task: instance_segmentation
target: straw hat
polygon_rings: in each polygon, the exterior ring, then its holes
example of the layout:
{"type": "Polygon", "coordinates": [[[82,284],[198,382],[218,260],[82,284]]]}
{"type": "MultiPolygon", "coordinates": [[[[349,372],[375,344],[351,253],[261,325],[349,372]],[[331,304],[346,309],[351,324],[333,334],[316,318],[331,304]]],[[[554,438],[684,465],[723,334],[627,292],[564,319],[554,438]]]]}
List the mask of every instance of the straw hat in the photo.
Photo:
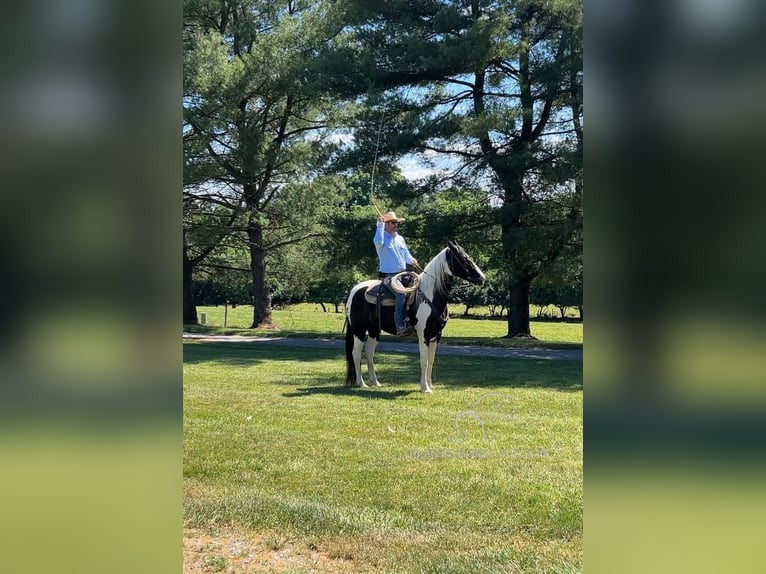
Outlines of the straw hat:
{"type": "Polygon", "coordinates": [[[390,211],[383,215],[383,220],[386,222],[393,221],[398,222],[400,223],[405,221],[405,219],[403,218],[397,218],[396,214],[394,211],[390,211]]]}

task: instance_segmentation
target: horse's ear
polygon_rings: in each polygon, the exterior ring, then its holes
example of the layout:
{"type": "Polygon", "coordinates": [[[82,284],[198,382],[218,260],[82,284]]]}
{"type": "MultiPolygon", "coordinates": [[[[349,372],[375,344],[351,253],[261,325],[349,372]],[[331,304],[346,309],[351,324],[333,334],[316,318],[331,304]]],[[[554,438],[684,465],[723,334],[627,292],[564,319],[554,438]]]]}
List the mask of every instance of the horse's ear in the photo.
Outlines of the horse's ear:
{"type": "Polygon", "coordinates": [[[448,245],[451,249],[455,249],[457,247],[457,243],[453,240],[452,239],[448,240],[448,245]]]}

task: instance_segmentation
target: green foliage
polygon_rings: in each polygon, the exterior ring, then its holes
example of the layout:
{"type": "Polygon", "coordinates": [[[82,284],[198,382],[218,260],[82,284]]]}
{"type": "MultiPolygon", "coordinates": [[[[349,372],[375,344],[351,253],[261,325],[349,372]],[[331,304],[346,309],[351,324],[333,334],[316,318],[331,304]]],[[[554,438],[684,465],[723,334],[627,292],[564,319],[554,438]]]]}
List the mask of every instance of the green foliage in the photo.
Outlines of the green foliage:
{"type": "Polygon", "coordinates": [[[241,304],[247,305],[251,303],[251,291],[249,281],[246,274],[242,272],[232,272],[226,273],[220,272],[218,273],[208,273],[204,279],[198,279],[194,281],[194,290],[195,300],[201,305],[217,305],[226,303],[241,304]]]}
{"type": "Polygon", "coordinates": [[[536,279],[531,288],[530,295],[530,302],[539,305],[553,305],[559,308],[562,318],[566,307],[577,307],[582,314],[583,298],[583,271],[582,258],[578,251],[582,247],[572,249],[547,267],[544,273],[536,279]]]}
{"type": "Polygon", "coordinates": [[[329,263],[333,270],[340,271],[344,269],[352,274],[357,271],[369,278],[377,275],[377,255],[372,240],[378,215],[374,207],[368,205],[362,206],[356,205],[344,211],[337,212],[331,219],[331,226],[335,233],[328,244],[329,263]]]}

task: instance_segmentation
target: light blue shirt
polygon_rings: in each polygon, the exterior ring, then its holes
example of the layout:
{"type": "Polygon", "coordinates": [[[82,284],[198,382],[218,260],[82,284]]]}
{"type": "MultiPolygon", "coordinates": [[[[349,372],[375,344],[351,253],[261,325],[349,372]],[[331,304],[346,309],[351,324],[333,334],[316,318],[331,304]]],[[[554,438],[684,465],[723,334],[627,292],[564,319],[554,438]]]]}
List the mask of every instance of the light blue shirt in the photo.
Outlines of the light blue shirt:
{"type": "Polygon", "coordinates": [[[383,273],[397,273],[406,270],[406,264],[411,264],[413,259],[403,237],[398,234],[394,236],[385,231],[385,222],[378,221],[376,230],[373,240],[379,259],[379,271],[383,273]]]}

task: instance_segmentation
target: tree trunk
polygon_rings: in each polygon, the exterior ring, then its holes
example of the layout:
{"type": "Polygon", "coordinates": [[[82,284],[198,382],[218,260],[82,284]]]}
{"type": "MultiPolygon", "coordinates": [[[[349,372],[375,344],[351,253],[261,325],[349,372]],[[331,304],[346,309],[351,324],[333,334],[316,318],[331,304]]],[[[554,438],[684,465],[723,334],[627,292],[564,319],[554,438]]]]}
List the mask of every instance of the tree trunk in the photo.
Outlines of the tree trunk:
{"type": "Polygon", "coordinates": [[[183,325],[194,325],[198,324],[198,319],[196,307],[193,294],[193,282],[192,278],[193,272],[193,266],[191,261],[184,252],[183,259],[183,325]]]}
{"type": "Polygon", "coordinates": [[[527,337],[531,336],[530,329],[529,298],[529,292],[531,281],[530,277],[525,277],[518,280],[512,281],[509,286],[510,306],[508,317],[508,337],[522,336],[527,337]]]}
{"type": "Polygon", "coordinates": [[[503,170],[495,170],[503,175],[502,179],[505,192],[505,200],[500,212],[501,224],[501,233],[504,257],[511,276],[519,278],[509,282],[510,303],[507,316],[508,330],[507,337],[524,336],[530,336],[529,292],[533,277],[526,271],[525,254],[519,252],[517,241],[518,231],[523,228],[521,219],[523,196],[523,183],[524,169],[514,166],[503,165],[503,170]]]}
{"type": "Polygon", "coordinates": [[[252,288],[253,298],[253,322],[250,328],[272,327],[272,306],[265,261],[266,251],[263,246],[263,230],[260,224],[251,221],[247,230],[250,247],[251,268],[253,284],[252,288]]]}

